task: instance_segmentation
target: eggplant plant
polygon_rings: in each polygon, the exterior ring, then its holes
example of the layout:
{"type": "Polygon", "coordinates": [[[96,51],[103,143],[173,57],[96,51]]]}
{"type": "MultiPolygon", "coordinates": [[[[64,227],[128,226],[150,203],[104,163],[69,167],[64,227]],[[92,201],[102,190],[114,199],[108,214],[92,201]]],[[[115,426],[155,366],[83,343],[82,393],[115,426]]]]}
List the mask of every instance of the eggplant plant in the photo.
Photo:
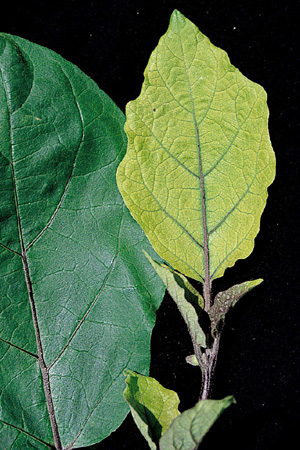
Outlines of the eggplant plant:
{"type": "Polygon", "coordinates": [[[121,424],[129,410],[152,450],[195,450],[216,419],[235,399],[231,396],[217,401],[210,398],[212,377],[217,358],[221,334],[227,312],[249,290],[261,283],[261,279],[243,282],[213,296],[211,284],[239,259],[247,257],[252,251],[267,197],[267,189],[275,176],[275,160],[268,133],[268,111],[264,89],[247,79],[231,64],[225,52],[215,46],[181,13],[174,11],[167,31],[150,57],[140,97],[126,105],[126,117],[103,91],[75,66],[52,51],[15,36],[0,33],[0,274],[0,448],[4,450],[69,450],[97,444],[121,424]],[[188,328],[195,352],[185,359],[200,370],[199,399],[194,408],[180,413],[178,396],[149,376],[151,331],[166,288],[175,302],[188,328]],[[194,287],[193,280],[203,284],[201,293],[194,287]]]}
{"type": "MultiPolygon", "coordinates": [[[[172,413],[169,428],[160,426],[161,435],[152,440],[151,448],[163,450],[195,450],[217,415],[233,401],[232,396],[221,401],[208,400],[223,327],[227,312],[243,295],[261,283],[262,279],[245,281],[213,296],[212,281],[223,276],[226,269],[233,266],[237,260],[249,256],[254,247],[254,240],[259,230],[260,218],[267,201],[267,189],[275,177],[275,159],[268,132],[268,113],[266,93],[262,87],[248,79],[231,64],[226,53],[212,44],[193,24],[178,11],[174,11],[167,31],[150,57],[144,75],[145,79],[139,97],[127,104],[125,129],[128,139],[127,153],[119,166],[117,174],[118,185],[127,206],[148,237],[153,247],[165,262],[158,262],[147,256],[155,270],[162,280],[186,323],[194,349],[194,355],[187,355],[187,362],[200,368],[202,377],[200,399],[194,408],[178,416],[177,411],[172,413]],[[212,422],[200,432],[199,422],[208,418],[212,414],[212,422]],[[195,290],[188,278],[202,283],[202,293],[195,290]]],[[[144,414],[137,419],[136,396],[140,408],[145,402],[140,389],[135,391],[131,387],[133,374],[129,375],[127,400],[135,412],[134,417],[138,423],[142,418],[151,430],[151,420],[144,414]]],[[[157,421],[168,407],[167,403],[157,411],[157,421]]],[[[151,409],[148,401],[145,406],[151,409]]]]}

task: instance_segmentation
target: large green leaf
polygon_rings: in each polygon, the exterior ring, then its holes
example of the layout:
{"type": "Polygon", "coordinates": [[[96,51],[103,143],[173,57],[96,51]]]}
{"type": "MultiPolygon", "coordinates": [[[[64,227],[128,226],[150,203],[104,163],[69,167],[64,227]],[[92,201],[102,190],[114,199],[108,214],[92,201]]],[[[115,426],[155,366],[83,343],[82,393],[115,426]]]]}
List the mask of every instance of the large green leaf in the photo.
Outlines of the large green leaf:
{"type": "Polygon", "coordinates": [[[0,133],[1,139],[0,162],[0,271],[1,275],[0,296],[1,307],[0,324],[0,448],[5,450],[44,449],[54,444],[52,430],[54,430],[56,448],[80,447],[100,441],[118,427],[129,409],[122,397],[124,368],[129,367],[147,373],[150,359],[150,335],[155,319],[155,313],[163,297],[164,287],[143,254],[142,248],[151,253],[151,248],[145,236],[127,210],[118,191],[115,180],[116,169],[125,151],[126,139],[123,130],[124,116],[111,100],[80,70],[53,52],[16,37],[2,34],[0,38],[0,133]]]}
{"type": "Polygon", "coordinates": [[[162,437],[160,441],[160,450],[193,450],[197,448],[202,439],[225,409],[231,405],[234,401],[234,397],[230,396],[220,400],[201,400],[192,408],[184,412],[178,417],[173,422],[167,431],[162,437]]]}
{"type": "Polygon", "coordinates": [[[131,412],[136,423],[139,429],[147,441],[151,450],[157,450],[159,439],[168,429],[173,421],[180,413],[178,409],[179,401],[178,395],[174,391],[164,388],[156,379],[141,375],[128,369],[125,373],[127,386],[124,392],[124,397],[130,406],[131,412]]]}
{"type": "Polygon", "coordinates": [[[268,133],[268,111],[265,92],[262,87],[250,81],[231,65],[226,53],[213,45],[195,26],[178,11],[174,11],[167,31],[152,54],[145,72],[145,77],[140,96],[127,105],[125,130],[128,137],[128,151],[118,170],[118,185],[126,203],[134,217],[141,225],[157,252],[177,270],[210,286],[211,279],[222,276],[226,268],[234,265],[237,259],[246,257],[251,253],[259,227],[260,217],[266,203],[268,187],[274,179],[275,161],[268,133]]]}

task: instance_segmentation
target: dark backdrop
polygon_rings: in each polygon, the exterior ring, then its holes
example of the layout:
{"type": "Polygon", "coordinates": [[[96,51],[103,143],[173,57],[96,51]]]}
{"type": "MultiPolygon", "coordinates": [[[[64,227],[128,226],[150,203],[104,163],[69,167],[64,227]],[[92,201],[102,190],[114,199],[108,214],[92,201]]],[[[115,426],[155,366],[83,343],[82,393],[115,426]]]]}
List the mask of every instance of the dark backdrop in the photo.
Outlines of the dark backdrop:
{"type": "MultiPolygon", "coordinates": [[[[252,255],[225,272],[224,280],[215,282],[215,291],[249,279],[263,277],[265,282],[241,300],[228,317],[218,360],[213,398],[219,398],[231,394],[235,395],[238,404],[229,408],[202,443],[201,450],[215,449],[222,445],[233,450],[280,450],[291,447],[298,441],[299,405],[299,253],[299,137],[299,93],[299,54],[296,36],[300,10],[298,1],[224,1],[202,0],[195,1],[173,0],[147,1],[129,0],[87,1],[42,1],[6,2],[7,10],[2,7],[0,31],[15,34],[56,51],[75,64],[98,83],[123,111],[127,102],[138,96],[143,79],[143,72],[150,54],[167,28],[170,14],[176,7],[191,20],[215,43],[227,51],[233,64],[245,75],[265,88],[269,98],[271,138],[277,158],[277,179],[269,190],[270,197],[261,221],[261,229],[252,255]]],[[[198,397],[200,377],[197,369],[187,365],[183,357],[191,352],[191,345],[183,322],[170,298],[166,297],[157,315],[157,323],[153,333],[151,374],[165,386],[178,391],[183,409],[193,406],[198,397]]],[[[129,416],[120,429],[96,447],[99,450],[133,449],[146,450],[147,446],[129,416]]]]}

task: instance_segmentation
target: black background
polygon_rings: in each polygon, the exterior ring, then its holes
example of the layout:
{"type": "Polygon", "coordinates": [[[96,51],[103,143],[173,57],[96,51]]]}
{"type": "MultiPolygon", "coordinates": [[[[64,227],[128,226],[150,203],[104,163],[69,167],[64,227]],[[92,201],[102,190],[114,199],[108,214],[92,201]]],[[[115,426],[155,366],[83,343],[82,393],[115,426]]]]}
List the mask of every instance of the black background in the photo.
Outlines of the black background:
{"type": "MultiPolygon", "coordinates": [[[[202,0],[195,1],[171,0],[149,1],[125,0],[89,1],[38,1],[6,2],[7,10],[2,9],[0,31],[15,34],[56,51],[93,78],[124,112],[126,103],[138,96],[143,80],[143,72],[151,52],[167,28],[170,14],[176,8],[196,24],[215,44],[228,52],[231,62],[249,78],[263,86],[268,93],[270,113],[270,135],[277,158],[277,177],[269,192],[270,197],[261,221],[261,231],[257,238],[254,251],[247,260],[239,261],[233,268],[226,271],[224,278],[215,282],[214,292],[225,289],[236,283],[260,277],[264,278],[264,283],[245,297],[229,314],[224,333],[216,372],[213,399],[233,394],[238,403],[228,409],[203,441],[201,450],[213,450],[223,446],[235,450],[280,450],[294,446],[298,439],[297,426],[300,417],[299,386],[299,266],[299,110],[299,57],[297,35],[300,9],[298,1],[224,1],[202,0]]],[[[193,406],[199,395],[200,375],[197,369],[187,365],[184,358],[192,351],[185,326],[170,298],[166,296],[157,316],[157,321],[152,338],[152,355],[151,374],[165,386],[178,392],[182,409],[193,406]]],[[[143,450],[148,448],[129,416],[118,430],[94,448],[98,450],[136,449],[143,450]]]]}

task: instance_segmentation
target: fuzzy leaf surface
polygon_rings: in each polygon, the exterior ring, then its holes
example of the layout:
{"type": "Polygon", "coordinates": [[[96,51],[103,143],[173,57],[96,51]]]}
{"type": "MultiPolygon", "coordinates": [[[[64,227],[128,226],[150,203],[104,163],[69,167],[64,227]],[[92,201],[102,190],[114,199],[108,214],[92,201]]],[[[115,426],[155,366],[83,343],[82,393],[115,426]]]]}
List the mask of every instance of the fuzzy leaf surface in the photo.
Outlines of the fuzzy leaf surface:
{"type": "Polygon", "coordinates": [[[194,450],[224,410],[234,402],[234,398],[230,396],[220,400],[201,400],[192,408],[184,412],[174,420],[170,427],[161,439],[160,442],[160,450],[194,450]]]}
{"type": "Polygon", "coordinates": [[[233,286],[225,291],[219,292],[215,297],[213,306],[209,309],[209,314],[211,321],[213,330],[216,329],[220,321],[225,319],[227,313],[244,295],[250,291],[255,287],[261,284],[264,281],[261,279],[256,279],[238,284],[233,286]]]}
{"type": "Polygon", "coordinates": [[[194,279],[208,282],[222,276],[226,268],[233,266],[238,259],[247,257],[253,250],[255,237],[259,231],[260,217],[265,206],[267,197],[267,187],[273,182],[275,171],[275,160],[268,133],[268,112],[265,89],[243,76],[230,62],[226,53],[212,44],[195,26],[178,11],[174,11],[167,31],[152,54],[144,73],[145,77],[140,96],[127,105],[125,130],[128,137],[128,148],[117,174],[118,186],[131,213],[140,224],[159,255],[178,271],[194,279]]]}
{"type": "Polygon", "coordinates": [[[186,324],[192,340],[196,344],[204,348],[207,348],[206,335],[200,324],[201,322],[201,318],[204,314],[203,308],[204,304],[203,296],[191,285],[185,276],[173,270],[165,264],[155,262],[148,254],[147,256],[153,267],[163,282],[166,287],[168,292],[175,302],[186,324]]]}
{"type": "Polygon", "coordinates": [[[124,392],[124,397],[129,404],[134,419],[136,424],[150,446],[151,450],[157,450],[159,439],[168,429],[173,421],[180,413],[178,409],[179,401],[178,395],[173,391],[165,388],[154,378],[144,376],[132,371],[128,370],[125,373],[127,386],[124,392]]]}
{"type": "Polygon", "coordinates": [[[143,232],[130,215],[118,191],[115,179],[117,167],[125,152],[126,137],[123,131],[125,117],[107,95],[76,67],[51,51],[14,36],[0,34],[0,274],[0,448],[5,450],[46,449],[53,445],[53,436],[45,393],[46,387],[41,368],[43,363],[49,378],[52,403],[62,446],[76,448],[99,442],[120,425],[129,409],[123,398],[123,369],[131,366],[147,374],[150,358],[150,336],[155,319],[155,313],[163,297],[164,287],[143,254],[142,248],[151,253],[151,248],[143,232]]]}

